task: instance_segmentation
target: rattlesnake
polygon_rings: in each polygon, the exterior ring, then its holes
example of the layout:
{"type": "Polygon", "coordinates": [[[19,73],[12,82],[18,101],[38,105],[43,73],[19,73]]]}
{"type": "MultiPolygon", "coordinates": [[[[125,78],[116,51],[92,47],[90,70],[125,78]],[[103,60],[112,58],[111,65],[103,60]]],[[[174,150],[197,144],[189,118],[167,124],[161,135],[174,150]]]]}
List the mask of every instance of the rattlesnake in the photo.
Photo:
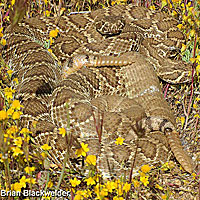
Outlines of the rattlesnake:
{"type": "Polygon", "coordinates": [[[94,154],[98,156],[99,169],[106,173],[117,174],[143,164],[148,163],[164,162],[168,159],[170,150],[174,153],[176,158],[188,172],[192,172],[192,162],[188,155],[184,152],[177,135],[174,116],[163,97],[157,76],[166,81],[173,84],[185,82],[189,80],[188,74],[192,67],[179,59],[179,52],[181,44],[184,40],[184,36],[176,27],[177,21],[164,12],[152,11],[142,7],[136,7],[130,4],[126,6],[119,5],[86,13],[54,18],[39,17],[27,19],[15,26],[8,27],[5,33],[7,43],[3,56],[20,81],[16,89],[18,97],[24,106],[22,121],[22,126],[27,126],[32,130],[36,144],[41,145],[47,143],[53,148],[49,151],[50,159],[57,163],[62,161],[68,149],[71,158],[75,157],[74,150],[80,147],[81,142],[88,143],[90,149],[89,154],[94,154]],[[58,29],[59,34],[51,46],[53,54],[49,53],[44,45],[48,37],[49,32],[54,29],[58,29]],[[59,127],[65,127],[73,140],[69,142],[69,135],[64,138],[57,132],[59,127]],[[125,139],[123,145],[115,145],[115,139],[120,136],[125,139]],[[89,67],[78,67],[82,62],[89,67]],[[33,121],[37,121],[37,126],[33,126],[33,121]],[[66,69],[71,75],[65,74],[66,69]],[[74,67],[78,62],[78,66],[74,67]]]}

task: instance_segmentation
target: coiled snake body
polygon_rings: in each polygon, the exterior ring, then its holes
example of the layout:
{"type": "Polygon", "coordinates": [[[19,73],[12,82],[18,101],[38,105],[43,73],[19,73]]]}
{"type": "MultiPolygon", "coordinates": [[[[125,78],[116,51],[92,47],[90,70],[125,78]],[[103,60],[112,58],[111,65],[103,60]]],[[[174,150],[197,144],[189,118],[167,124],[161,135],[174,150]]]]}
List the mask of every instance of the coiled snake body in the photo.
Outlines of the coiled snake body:
{"type": "Polygon", "coordinates": [[[186,171],[192,172],[192,161],[184,151],[177,134],[174,116],[163,96],[159,83],[158,76],[162,79],[173,84],[185,82],[189,80],[188,74],[192,67],[179,59],[179,52],[181,44],[184,40],[183,34],[176,28],[177,22],[165,13],[149,10],[145,8],[131,5],[124,6],[120,5],[98,10],[85,14],[79,14],[56,18],[33,18],[25,20],[14,27],[9,27],[5,34],[7,45],[4,51],[4,57],[14,71],[20,82],[16,89],[19,98],[24,106],[23,125],[28,127],[33,131],[36,144],[41,145],[47,143],[53,147],[49,152],[53,161],[57,163],[62,161],[67,150],[72,159],[75,155],[75,149],[80,147],[79,143],[83,142],[88,144],[90,149],[89,154],[97,155],[99,168],[105,173],[118,175],[130,169],[132,165],[136,167],[146,163],[151,164],[158,162],[165,162],[168,158],[171,150],[186,171]],[[53,54],[49,53],[44,44],[48,37],[50,30],[58,29],[59,33],[51,46],[53,54]],[[70,143],[67,137],[63,138],[58,132],[59,127],[64,127],[72,137],[70,143]],[[114,143],[118,137],[124,138],[124,142],[121,146],[114,143]],[[35,120],[37,122],[36,127],[32,125],[35,120]]]}

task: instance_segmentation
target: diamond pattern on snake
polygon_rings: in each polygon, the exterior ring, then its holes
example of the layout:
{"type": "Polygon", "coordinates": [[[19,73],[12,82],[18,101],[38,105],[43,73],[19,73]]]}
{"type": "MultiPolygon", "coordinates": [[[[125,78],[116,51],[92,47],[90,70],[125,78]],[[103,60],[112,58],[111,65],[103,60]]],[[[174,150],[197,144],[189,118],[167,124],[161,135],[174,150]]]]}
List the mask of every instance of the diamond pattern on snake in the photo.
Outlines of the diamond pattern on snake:
{"type": "Polygon", "coordinates": [[[183,83],[191,80],[188,75],[191,70],[191,65],[182,61],[179,55],[181,44],[185,41],[184,36],[176,27],[177,21],[164,12],[156,11],[151,11],[146,8],[131,5],[118,5],[86,13],[53,18],[38,17],[26,19],[13,27],[8,27],[5,34],[7,44],[2,54],[20,81],[16,89],[17,95],[24,107],[22,122],[22,126],[30,128],[34,135],[34,142],[38,147],[48,142],[51,147],[49,158],[52,162],[61,163],[66,153],[72,158],[76,157],[75,150],[80,147],[81,142],[87,143],[90,149],[89,153],[97,156],[97,161],[100,171],[107,176],[118,175],[129,172],[132,166],[135,169],[144,164],[154,164],[167,161],[172,153],[185,170],[191,173],[193,169],[192,160],[183,149],[176,128],[175,117],[163,96],[158,77],[167,82],[173,84],[183,83]],[[59,33],[51,47],[53,55],[49,53],[44,44],[48,37],[50,31],[58,29],[59,33]],[[57,132],[60,127],[67,129],[68,135],[64,138],[57,132]],[[118,137],[124,138],[124,142],[121,146],[114,143],[118,137]],[[32,125],[36,121],[36,128],[32,125]],[[73,139],[69,141],[69,136],[73,139]]]}

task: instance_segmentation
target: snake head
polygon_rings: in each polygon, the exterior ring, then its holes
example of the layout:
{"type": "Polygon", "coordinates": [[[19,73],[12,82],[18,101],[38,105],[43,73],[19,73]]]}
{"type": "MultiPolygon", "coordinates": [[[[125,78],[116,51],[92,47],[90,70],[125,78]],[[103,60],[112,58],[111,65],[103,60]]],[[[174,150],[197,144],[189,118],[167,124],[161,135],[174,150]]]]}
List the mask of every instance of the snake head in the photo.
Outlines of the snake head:
{"type": "Polygon", "coordinates": [[[95,25],[96,29],[100,34],[105,36],[107,37],[115,35],[119,35],[122,31],[125,25],[125,20],[120,16],[102,16],[101,18],[97,17],[95,20],[95,25]]]}

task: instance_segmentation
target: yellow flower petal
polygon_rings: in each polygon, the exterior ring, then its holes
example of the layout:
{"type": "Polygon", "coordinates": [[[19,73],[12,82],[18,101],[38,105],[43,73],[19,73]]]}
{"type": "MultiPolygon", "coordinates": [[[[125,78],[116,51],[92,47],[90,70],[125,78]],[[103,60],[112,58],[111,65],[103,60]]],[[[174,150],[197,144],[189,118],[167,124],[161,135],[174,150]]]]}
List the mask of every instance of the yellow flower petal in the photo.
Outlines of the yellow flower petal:
{"type": "Polygon", "coordinates": [[[7,117],[7,112],[3,110],[1,110],[0,113],[0,121],[3,120],[7,119],[8,115],[7,117]]]}
{"type": "Polygon", "coordinates": [[[115,142],[117,145],[122,145],[124,140],[123,138],[119,137],[118,137],[115,142]]]}
{"type": "Polygon", "coordinates": [[[127,193],[130,189],[131,188],[131,184],[128,184],[127,181],[123,187],[123,190],[127,193]]]}
{"type": "Polygon", "coordinates": [[[86,156],[86,153],[89,151],[88,144],[81,143],[81,148],[77,150],[76,149],[75,155],[76,153],[77,157],[84,156],[86,156]]]}
{"type": "Polygon", "coordinates": [[[21,107],[24,107],[20,104],[19,100],[14,100],[12,104],[12,108],[19,110],[20,110],[21,107]]]}
{"type": "Polygon", "coordinates": [[[66,133],[66,132],[65,128],[59,128],[59,134],[60,134],[64,137],[66,133]]]}
{"type": "Polygon", "coordinates": [[[42,149],[47,151],[51,149],[51,146],[47,145],[49,144],[45,144],[41,146],[42,149]]]}
{"type": "Polygon", "coordinates": [[[71,182],[72,187],[75,187],[81,183],[81,181],[79,180],[76,179],[78,178],[73,178],[75,179],[70,179],[70,184],[71,182]]]}
{"type": "Polygon", "coordinates": [[[23,151],[18,147],[14,147],[12,148],[13,154],[13,156],[18,156],[19,154],[23,154],[23,151]]]}
{"type": "Polygon", "coordinates": [[[26,173],[30,174],[31,172],[35,171],[35,167],[27,167],[24,169],[26,173]]]}
{"type": "Polygon", "coordinates": [[[57,37],[59,31],[57,29],[55,30],[51,30],[49,34],[49,37],[57,37]]]}
{"type": "Polygon", "coordinates": [[[141,167],[141,171],[145,173],[148,173],[151,169],[152,168],[148,165],[144,165],[141,167]]]}
{"type": "Polygon", "coordinates": [[[17,111],[13,113],[12,117],[15,121],[16,120],[20,119],[20,117],[22,113],[23,112],[17,111]]]}
{"type": "Polygon", "coordinates": [[[88,187],[90,185],[94,185],[95,183],[94,179],[91,177],[88,178],[83,181],[87,182],[88,187]]]}
{"type": "Polygon", "coordinates": [[[148,177],[144,176],[142,176],[141,178],[140,176],[140,181],[146,186],[149,184],[148,177]]]}
{"type": "Polygon", "coordinates": [[[86,162],[90,165],[94,165],[95,167],[96,163],[96,156],[94,155],[88,155],[86,159],[86,162]]]}

